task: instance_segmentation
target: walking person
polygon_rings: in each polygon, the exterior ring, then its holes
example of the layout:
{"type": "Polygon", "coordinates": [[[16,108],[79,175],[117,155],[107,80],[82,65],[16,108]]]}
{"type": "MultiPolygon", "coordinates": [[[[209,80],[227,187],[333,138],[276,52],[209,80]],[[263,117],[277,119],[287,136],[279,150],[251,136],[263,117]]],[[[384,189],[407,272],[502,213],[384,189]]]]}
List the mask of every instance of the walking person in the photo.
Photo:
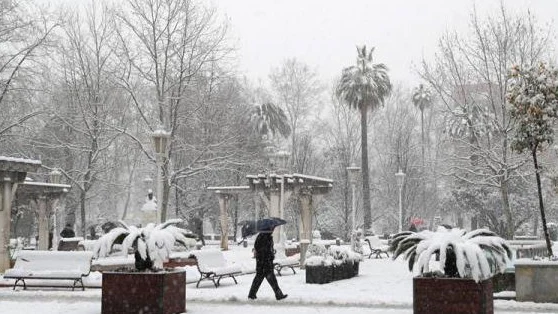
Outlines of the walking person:
{"type": "Polygon", "coordinates": [[[256,295],[261,284],[264,278],[268,281],[274,292],[277,300],[285,299],[288,295],[282,292],[278,284],[274,271],[273,263],[275,252],[272,234],[274,227],[260,231],[257,237],[254,245],[254,249],[256,260],[256,273],[251,286],[248,297],[250,299],[257,299],[256,295]]]}

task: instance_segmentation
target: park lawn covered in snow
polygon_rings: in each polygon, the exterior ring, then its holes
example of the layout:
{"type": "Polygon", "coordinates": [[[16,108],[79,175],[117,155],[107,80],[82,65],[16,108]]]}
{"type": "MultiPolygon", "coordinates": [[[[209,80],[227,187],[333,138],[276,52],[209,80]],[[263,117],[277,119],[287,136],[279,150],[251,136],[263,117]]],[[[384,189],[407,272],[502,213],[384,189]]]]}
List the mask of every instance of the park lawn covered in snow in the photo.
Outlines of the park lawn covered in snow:
{"type": "MultiPolygon", "coordinates": [[[[285,294],[289,294],[288,298],[279,302],[275,300],[272,290],[265,280],[258,293],[258,300],[252,301],[247,299],[248,290],[254,275],[249,269],[255,264],[251,256],[251,249],[232,245],[231,250],[223,252],[229,262],[240,263],[247,274],[237,276],[238,285],[230,278],[222,279],[220,288],[215,288],[210,281],[202,281],[199,288],[194,287],[198,277],[195,267],[187,267],[186,305],[188,313],[261,313],[263,309],[268,314],[289,312],[298,313],[412,313],[412,274],[408,270],[406,262],[400,260],[382,259],[366,259],[360,263],[359,276],[322,285],[305,283],[305,271],[297,268],[297,275],[288,270],[283,271],[284,276],[278,277],[279,284],[285,294]]],[[[0,288],[0,313],[31,313],[40,307],[42,313],[100,313],[101,305],[101,288],[88,288],[84,291],[71,291],[71,289],[33,288],[26,291],[20,289],[12,292],[11,287],[0,288]]],[[[523,302],[494,300],[496,313],[510,313],[514,312],[533,313],[558,313],[558,304],[523,302]]],[[[92,285],[100,285],[101,277],[98,273],[91,275],[87,282],[92,285]]]]}

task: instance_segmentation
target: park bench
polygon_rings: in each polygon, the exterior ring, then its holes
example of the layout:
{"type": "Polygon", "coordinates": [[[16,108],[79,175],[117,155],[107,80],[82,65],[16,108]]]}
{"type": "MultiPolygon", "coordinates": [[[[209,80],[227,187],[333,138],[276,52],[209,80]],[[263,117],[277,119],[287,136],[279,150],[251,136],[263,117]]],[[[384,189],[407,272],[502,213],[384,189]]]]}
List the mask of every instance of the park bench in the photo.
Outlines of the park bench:
{"type": "Polygon", "coordinates": [[[27,287],[25,281],[27,279],[60,280],[73,280],[72,290],[75,290],[76,284],[80,283],[83,291],[84,289],[82,278],[89,275],[93,256],[93,252],[81,251],[31,251],[23,250],[18,252],[15,264],[13,268],[6,270],[3,277],[6,279],[16,279],[13,287],[14,291],[19,281],[23,283],[24,291],[27,287]]]}
{"type": "Polygon", "coordinates": [[[281,272],[284,268],[290,268],[293,272],[293,274],[296,274],[294,267],[299,265],[299,254],[287,257],[285,247],[281,245],[275,245],[275,257],[273,262],[275,271],[277,271],[277,275],[280,276],[282,275],[281,272]]]}
{"type": "Polygon", "coordinates": [[[79,251],[79,250],[83,251],[86,249],[79,243],[84,240],[83,237],[73,237],[71,238],[61,238],[59,241],[57,251],[79,251]]]}
{"type": "Polygon", "coordinates": [[[217,289],[220,284],[220,280],[225,277],[231,277],[237,285],[237,282],[234,276],[242,273],[240,265],[228,264],[221,250],[213,249],[208,249],[206,250],[197,250],[190,252],[189,258],[195,258],[197,263],[197,267],[200,274],[200,278],[195,287],[199,287],[200,282],[204,280],[211,280],[217,289]]]}
{"type": "Polygon", "coordinates": [[[389,247],[388,245],[382,244],[382,243],[378,236],[368,236],[363,239],[367,242],[370,250],[370,253],[368,257],[370,259],[374,254],[376,259],[377,258],[382,258],[382,254],[385,254],[387,258],[388,257],[389,257],[388,251],[389,247]]]}

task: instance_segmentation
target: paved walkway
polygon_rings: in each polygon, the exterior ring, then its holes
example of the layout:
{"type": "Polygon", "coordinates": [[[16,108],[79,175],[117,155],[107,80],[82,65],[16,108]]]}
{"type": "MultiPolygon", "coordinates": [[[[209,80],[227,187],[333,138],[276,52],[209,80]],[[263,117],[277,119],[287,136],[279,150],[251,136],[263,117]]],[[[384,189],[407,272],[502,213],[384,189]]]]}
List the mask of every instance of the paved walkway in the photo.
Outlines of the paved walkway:
{"type": "MultiPolygon", "coordinates": [[[[280,302],[268,299],[254,301],[232,297],[227,300],[214,300],[208,301],[198,300],[192,301],[187,299],[187,309],[188,313],[220,314],[224,313],[231,314],[283,314],[287,312],[291,314],[352,314],[356,313],[373,314],[409,314],[413,312],[412,307],[408,305],[381,304],[375,305],[343,304],[332,303],[327,301],[319,303],[308,303],[304,304],[297,301],[287,299],[280,302]]],[[[101,289],[89,289],[85,291],[76,291],[69,293],[67,289],[52,289],[47,290],[31,289],[26,291],[20,290],[15,292],[7,288],[0,288],[0,313],[5,314],[33,313],[50,314],[72,313],[81,314],[99,314],[101,310],[101,289]]],[[[541,308],[533,309],[521,309],[513,310],[496,308],[495,313],[502,314],[537,313],[554,314],[556,310],[541,308]]]]}

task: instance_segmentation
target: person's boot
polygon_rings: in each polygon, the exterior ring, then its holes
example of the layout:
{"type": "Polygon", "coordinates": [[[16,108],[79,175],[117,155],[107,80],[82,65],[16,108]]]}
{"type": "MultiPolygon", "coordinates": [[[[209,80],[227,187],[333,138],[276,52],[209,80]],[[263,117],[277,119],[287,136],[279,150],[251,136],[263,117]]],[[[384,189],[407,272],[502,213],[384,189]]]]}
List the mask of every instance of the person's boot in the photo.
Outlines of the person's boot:
{"type": "Polygon", "coordinates": [[[288,294],[285,294],[281,293],[280,295],[276,295],[276,299],[279,300],[281,300],[287,298],[288,294]]]}

